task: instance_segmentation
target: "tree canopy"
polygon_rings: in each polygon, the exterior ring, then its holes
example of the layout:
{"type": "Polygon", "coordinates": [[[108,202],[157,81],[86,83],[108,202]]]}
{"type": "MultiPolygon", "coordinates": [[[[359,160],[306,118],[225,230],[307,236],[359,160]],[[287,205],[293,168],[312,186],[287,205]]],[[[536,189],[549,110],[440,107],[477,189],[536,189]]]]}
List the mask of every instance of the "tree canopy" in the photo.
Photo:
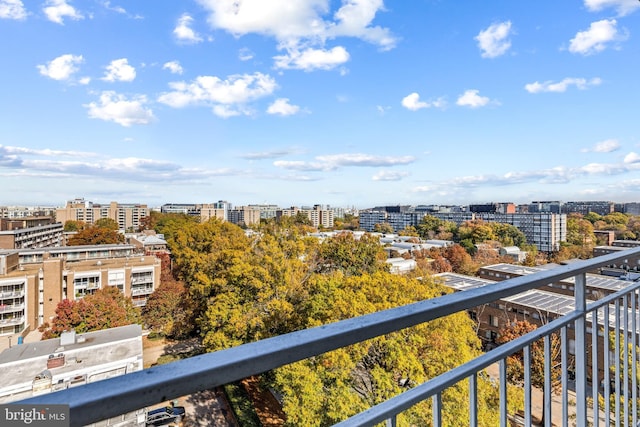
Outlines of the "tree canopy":
{"type": "MultiPolygon", "coordinates": [[[[178,278],[184,281],[195,312],[204,348],[210,352],[241,344],[441,295],[447,289],[429,280],[418,280],[389,273],[379,239],[367,233],[357,239],[349,232],[321,241],[304,236],[302,228],[295,224],[265,221],[250,238],[237,226],[214,219],[202,224],[185,223],[178,229],[171,232],[170,245],[178,278]]],[[[339,420],[418,384],[479,354],[479,343],[468,315],[462,312],[450,317],[384,336],[280,368],[263,376],[263,380],[281,394],[289,425],[325,425],[339,420]]],[[[497,391],[489,382],[480,379],[480,413],[485,425],[493,425],[497,391]]],[[[467,406],[459,403],[467,398],[468,388],[465,383],[444,392],[442,399],[456,407],[449,421],[468,418],[467,406]]],[[[430,414],[430,402],[425,402],[404,413],[402,419],[414,424],[425,424],[430,414]]],[[[457,266],[464,265],[469,255],[461,248],[452,250],[452,259],[457,266]]]]}
{"type": "Polygon", "coordinates": [[[111,218],[101,218],[94,222],[94,226],[116,231],[119,230],[119,225],[117,221],[111,218]]]}
{"type": "Polygon", "coordinates": [[[124,243],[124,235],[113,229],[96,226],[90,226],[82,229],[70,237],[67,243],[68,246],[91,245],[109,244],[124,243]]]}
{"type": "Polygon", "coordinates": [[[140,310],[134,306],[130,298],[125,297],[117,287],[109,286],[98,290],[94,293],[79,300],[72,300],[66,299],[60,302],[56,309],[56,315],[50,325],[45,324],[43,329],[43,340],[59,336],[62,332],[73,330],[79,333],[94,331],[137,323],[140,323],[140,310]]]}

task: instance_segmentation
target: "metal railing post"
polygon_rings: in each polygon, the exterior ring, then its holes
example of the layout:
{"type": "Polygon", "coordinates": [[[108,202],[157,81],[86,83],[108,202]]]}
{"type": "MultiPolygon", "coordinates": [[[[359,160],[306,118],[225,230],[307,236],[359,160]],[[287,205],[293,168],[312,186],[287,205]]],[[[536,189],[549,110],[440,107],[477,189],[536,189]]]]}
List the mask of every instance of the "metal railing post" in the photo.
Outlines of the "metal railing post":
{"type": "Polygon", "coordinates": [[[576,423],[580,426],[587,426],[587,392],[586,394],[587,386],[586,330],[586,273],[580,273],[575,278],[575,288],[574,292],[575,300],[575,311],[582,314],[575,322],[575,378],[576,400],[576,423]]]}

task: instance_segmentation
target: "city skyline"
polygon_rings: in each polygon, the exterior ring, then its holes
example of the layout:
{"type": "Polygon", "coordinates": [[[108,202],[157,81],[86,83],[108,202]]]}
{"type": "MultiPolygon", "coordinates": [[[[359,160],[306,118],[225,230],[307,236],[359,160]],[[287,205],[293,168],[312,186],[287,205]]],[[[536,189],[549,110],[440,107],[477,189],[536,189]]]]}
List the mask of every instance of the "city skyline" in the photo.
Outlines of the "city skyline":
{"type": "Polygon", "coordinates": [[[4,65],[1,77],[0,176],[2,205],[60,205],[79,196],[96,203],[199,203],[227,200],[236,205],[261,204],[299,206],[317,203],[364,208],[386,205],[467,204],[506,201],[522,204],[537,200],[610,200],[623,203],[640,200],[640,136],[634,122],[638,96],[636,77],[640,56],[636,27],[640,29],[640,2],[633,0],[580,0],[523,6],[504,1],[488,6],[474,2],[351,0],[305,0],[291,4],[285,0],[202,0],[152,5],[110,1],[85,2],[0,0],[0,38],[13,41],[0,46],[4,65]]]}

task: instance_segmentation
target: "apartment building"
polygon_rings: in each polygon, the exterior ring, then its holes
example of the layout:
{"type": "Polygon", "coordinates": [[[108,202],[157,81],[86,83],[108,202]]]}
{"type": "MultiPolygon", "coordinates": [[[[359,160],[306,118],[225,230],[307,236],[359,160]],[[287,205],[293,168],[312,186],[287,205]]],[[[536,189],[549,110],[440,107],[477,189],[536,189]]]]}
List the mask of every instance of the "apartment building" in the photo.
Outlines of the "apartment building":
{"type": "Polygon", "coordinates": [[[335,215],[334,211],[327,209],[321,205],[315,205],[312,207],[304,207],[300,208],[296,207],[292,207],[288,209],[282,209],[278,211],[276,216],[277,218],[284,217],[292,217],[300,213],[306,216],[310,221],[312,226],[316,228],[334,228],[334,223],[335,215]]]}
{"type": "Polygon", "coordinates": [[[27,206],[0,206],[0,218],[18,219],[22,218],[39,217],[55,217],[56,207],[27,206]]]}
{"type": "Polygon", "coordinates": [[[159,286],[161,266],[160,260],[154,256],[135,255],[133,245],[98,245],[91,246],[20,251],[0,251],[0,335],[23,335],[54,318],[57,304],[65,299],[79,299],[107,286],[115,286],[126,296],[131,298],[135,306],[144,306],[149,296],[159,286]]]}
{"type": "Polygon", "coordinates": [[[525,213],[509,213],[473,212],[429,212],[413,210],[409,208],[395,207],[382,207],[360,212],[360,227],[370,232],[375,230],[375,225],[381,223],[389,223],[397,233],[409,226],[418,226],[426,214],[442,220],[454,222],[459,226],[465,222],[478,219],[488,222],[498,222],[512,225],[522,231],[526,238],[528,243],[535,245],[540,252],[553,252],[559,250],[561,241],[566,241],[566,214],[554,214],[546,212],[523,214],[525,213]]]}
{"type": "MultiPolygon", "coordinates": [[[[513,264],[501,263],[480,267],[477,273],[477,277],[497,282],[517,277],[529,275],[545,271],[559,265],[553,264],[536,267],[515,265],[513,264]]],[[[593,300],[597,300],[612,293],[626,289],[629,285],[628,281],[618,279],[598,274],[586,273],[585,289],[587,297],[593,300]]],[[[547,284],[539,289],[573,297],[575,288],[575,279],[572,277],[556,282],[547,284]]]]}
{"type": "Polygon", "coordinates": [[[61,246],[63,243],[63,224],[54,222],[51,217],[31,217],[27,218],[13,219],[0,218],[0,249],[23,249],[61,246]]]}
{"type": "MultiPolygon", "coordinates": [[[[140,325],[129,325],[120,327],[78,334],[73,331],[64,333],[58,338],[15,345],[0,353],[0,370],[3,374],[0,386],[0,403],[4,404],[90,383],[143,370],[143,355],[142,332],[140,325]]],[[[95,425],[122,426],[145,425],[145,409],[141,409],[95,425]]]]}
{"type": "Polygon", "coordinates": [[[559,214],[561,211],[562,203],[559,201],[533,201],[527,205],[527,209],[529,213],[533,213],[546,212],[559,214]]]}
{"type": "Polygon", "coordinates": [[[506,202],[501,203],[477,204],[469,204],[468,211],[476,213],[496,213],[507,214],[516,213],[516,205],[512,203],[506,202]]]}
{"type": "MultiPolygon", "coordinates": [[[[601,274],[618,277],[633,274],[640,275],[640,257],[635,256],[624,259],[623,261],[616,264],[611,264],[600,268],[598,272],[601,274]]],[[[640,241],[622,240],[614,240],[610,245],[594,246],[593,253],[593,257],[619,252],[631,248],[640,246],[640,241]]]]}
{"type": "Polygon", "coordinates": [[[554,252],[560,250],[560,242],[566,241],[567,231],[566,232],[567,218],[566,214],[555,214],[542,212],[540,213],[518,214],[476,214],[474,219],[481,219],[487,222],[498,222],[512,225],[517,228],[525,235],[527,242],[536,246],[539,251],[544,252],[554,252]]]}
{"type": "Polygon", "coordinates": [[[198,217],[200,218],[200,222],[205,222],[212,218],[216,218],[224,221],[228,221],[228,213],[232,207],[230,203],[225,201],[219,201],[215,203],[193,204],[181,204],[171,203],[162,205],[160,209],[161,213],[175,213],[198,217]]]}
{"type": "Polygon", "coordinates": [[[585,215],[591,212],[596,213],[603,216],[615,212],[615,203],[608,201],[571,201],[569,202],[565,202],[562,206],[562,213],[568,214],[569,213],[579,213],[585,215]]]}
{"type": "MultiPolygon", "coordinates": [[[[537,326],[541,326],[569,313],[575,309],[575,299],[571,296],[537,289],[533,289],[486,304],[473,308],[468,311],[470,317],[477,325],[478,335],[487,351],[497,346],[497,339],[501,330],[511,322],[516,321],[524,321],[537,326]]],[[[616,319],[629,318],[636,322],[640,321],[639,314],[621,305],[609,307],[609,317],[605,323],[604,313],[600,312],[595,321],[593,315],[588,315],[586,329],[588,343],[592,342],[592,335],[594,328],[597,332],[598,383],[601,383],[604,377],[604,347],[605,343],[604,332],[604,326],[608,325],[610,333],[614,333],[615,329],[616,319]]],[[[490,286],[497,283],[491,280],[453,273],[442,273],[433,276],[445,286],[457,292],[461,292],[479,287],[490,286]]],[[[567,349],[570,356],[575,355],[575,347],[574,330],[569,326],[567,330],[567,349]]],[[[591,377],[592,355],[592,349],[590,344],[586,349],[587,353],[586,361],[588,365],[587,375],[591,377]]],[[[588,305],[593,300],[586,300],[588,305]]],[[[613,359],[613,352],[608,356],[613,359]]]]}
{"type": "Polygon", "coordinates": [[[271,204],[249,204],[248,207],[254,209],[260,210],[260,218],[266,220],[277,217],[277,212],[282,209],[279,206],[271,204]]]}
{"type": "Polygon", "coordinates": [[[261,210],[248,206],[240,206],[236,207],[228,212],[228,220],[232,223],[244,227],[250,227],[253,225],[260,223],[261,214],[261,210]]]}
{"type": "Polygon", "coordinates": [[[76,199],[67,202],[65,207],[56,209],[56,220],[64,224],[67,221],[81,221],[88,224],[94,224],[98,219],[109,218],[115,220],[118,224],[120,230],[137,230],[140,226],[140,220],[145,217],[149,216],[150,210],[146,204],[121,204],[117,202],[112,202],[108,205],[102,204],[98,204],[82,199],[76,199]]]}

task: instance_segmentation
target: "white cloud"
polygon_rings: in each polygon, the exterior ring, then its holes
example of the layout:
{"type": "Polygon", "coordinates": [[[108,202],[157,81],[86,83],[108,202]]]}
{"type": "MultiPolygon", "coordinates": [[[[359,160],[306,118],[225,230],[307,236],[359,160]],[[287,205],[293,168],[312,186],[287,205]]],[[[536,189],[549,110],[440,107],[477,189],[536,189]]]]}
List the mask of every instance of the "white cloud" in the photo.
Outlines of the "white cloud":
{"type": "Polygon", "coordinates": [[[591,163],[576,167],[557,166],[549,169],[509,172],[499,175],[492,174],[457,177],[414,188],[413,192],[428,192],[436,194],[458,194],[466,190],[482,187],[495,186],[510,186],[528,183],[551,184],[567,184],[585,177],[609,176],[630,173],[636,173],[640,168],[640,155],[632,152],[626,155],[622,163],[591,163]]]}
{"type": "Polygon", "coordinates": [[[275,114],[285,116],[293,115],[299,112],[300,108],[299,106],[290,104],[288,98],[278,98],[268,107],[267,112],[269,114],[275,114]]]}
{"type": "Polygon", "coordinates": [[[278,49],[286,51],[286,55],[276,56],[277,67],[310,70],[331,68],[348,60],[345,49],[327,49],[325,45],[326,41],[342,37],[354,37],[376,45],[385,50],[395,47],[398,39],[387,29],[373,24],[376,14],[384,9],[383,0],[343,0],[340,8],[332,13],[331,6],[333,2],[326,0],[245,0],[241,1],[221,0],[196,0],[210,13],[208,21],[212,28],[225,30],[237,37],[252,33],[273,37],[277,42],[278,49]]]}
{"type": "Polygon", "coordinates": [[[311,71],[316,69],[329,70],[345,63],[349,60],[350,56],[343,46],[337,46],[329,50],[308,48],[300,52],[297,48],[289,49],[287,54],[274,57],[276,68],[285,69],[298,69],[306,71],[311,71]]]}
{"type": "Polygon", "coordinates": [[[416,111],[420,109],[433,107],[438,108],[443,108],[446,104],[445,100],[442,97],[432,101],[421,101],[419,93],[413,92],[402,99],[401,104],[404,107],[412,111],[416,111]]]}
{"type": "Polygon", "coordinates": [[[612,152],[618,150],[621,146],[617,139],[607,139],[596,144],[591,148],[587,148],[580,150],[583,152],[592,152],[607,153],[612,152]]]}
{"type": "Polygon", "coordinates": [[[385,113],[391,109],[391,108],[392,107],[388,106],[377,105],[376,108],[377,111],[382,115],[387,114],[385,113]]]}
{"type": "Polygon", "coordinates": [[[479,90],[474,89],[470,89],[465,91],[462,95],[460,95],[456,102],[457,105],[462,106],[466,106],[472,108],[476,108],[486,106],[490,101],[489,97],[484,97],[479,95],[479,90]]]}
{"type": "Polygon", "coordinates": [[[277,167],[289,170],[304,171],[329,171],[335,169],[335,166],[330,164],[319,162],[293,161],[287,161],[281,160],[279,161],[274,161],[273,165],[277,167]]]}
{"type": "Polygon", "coordinates": [[[630,152],[625,156],[623,161],[624,161],[625,164],[630,164],[639,163],[640,161],[640,155],[634,152],[630,152]]]}
{"type": "Polygon", "coordinates": [[[493,24],[485,30],[483,30],[475,37],[482,52],[481,55],[484,58],[492,58],[500,56],[506,53],[511,46],[511,42],[508,37],[512,34],[511,29],[512,25],[510,21],[505,21],[505,22],[493,24]]]}
{"type": "Polygon", "coordinates": [[[425,102],[419,100],[419,94],[415,92],[410,94],[403,98],[401,102],[402,106],[412,111],[416,111],[423,108],[429,108],[429,103],[425,102]]]}
{"type": "Polygon", "coordinates": [[[123,14],[127,14],[126,10],[123,7],[119,6],[112,6],[110,1],[104,1],[104,3],[103,4],[106,9],[113,11],[117,13],[123,14]]]}
{"type": "Polygon", "coordinates": [[[174,36],[181,42],[190,43],[197,43],[203,40],[201,36],[200,36],[190,27],[194,19],[189,15],[185,13],[179,18],[176,26],[173,31],[174,36]]]}
{"type": "Polygon", "coordinates": [[[94,157],[98,155],[90,152],[74,151],[57,150],[45,149],[36,149],[23,147],[7,146],[2,146],[0,143],[0,149],[3,153],[12,154],[32,155],[36,156],[57,157],[63,156],[66,157],[79,157],[83,158],[90,157],[94,157]]]}
{"type": "Polygon", "coordinates": [[[240,156],[241,157],[248,160],[260,160],[281,157],[292,154],[297,153],[295,152],[299,151],[293,148],[289,148],[291,149],[279,150],[268,151],[262,152],[254,152],[245,154],[240,156]]]}
{"type": "Polygon", "coordinates": [[[585,55],[589,55],[600,52],[607,48],[609,43],[624,40],[628,37],[626,33],[620,33],[617,28],[617,21],[614,19],[605,19],[591,23],[589,29],[585,31],[578,32],[574,38],[570,40],[569,52],[585,55]]]}
{"type": "Polygon", "coordinates": [[[77,180],[89,176],[93,181],[97,178],[128,182],[143,183],[151,183],[164,182],[174,184],[178,182],[187,182],[191,184],[200,180],[205,180],[218,176],[241,175],[244,171],[235,171],[229,168],[186,168],[170,161],[132,157],[120,158],[106,157],[102,154],[95,153],[42,149],[34,149],[22,147],[8,147],[0,145],[0,165],[6,169],[14,169],[9,172],[2,172],[3,176],[53,178],[69,178],[77,180]]]}
{"type": "Polygon", "coordinates": [[[607,8],[614,8],[618,13],[621,16],[631,13],[636,10],[640,8],[640,2],[635,0],[584,0],[584,3],[588,10],[595,12],[599,12],[600,11],[607,8]]]}
{"type": "Polygon", "coordinates": [[[338,166],[364,166],[371,167],[388,166],[403,165],[413,163],[416,159],[412,156],[401,156],[397,157],[387,156],[378,156],[360,153],[347,153],[343,154],[317,156],[316,159],[322,162],[329,163],[338,166]]]}
{"type": "Polygon", "coordinates": [[[79,20],[85,17],[80,13],[72,6],[64,0],[47,0],[46,5],[47,5],[43,10],[49,20],[56,23],[63,25],[63,18],[67,17],[73,20],[79,20]]]}
{"type": "Polygon", "coordinates": [[[255,100],[272,94],[277,87],[275,80],[268,75],[260,73],[233,75],[224,80],[214,76],[200,76],[190,83],[182,82],[175,82],[168,84],[173,91],[160,94],[158,101],[175,108],[180,108],[192,105],[214,106],[214,114],[224,117],[242,114],[249,114],[249,110],[241,108],[239,106],[255,100]]]}
{"type": "Polygon", "coordinates": [[[228,105],[215,105],[212,110],[215,115],[222,118],[227,118],[237,116],[244,114],[249,114],[249,112],[245,112],[239,109],[232,107],[228,105]]]}
{"type": "Polygon", "coordinates": [[[154,118],[152,110],[146,107],[147,101],[145,96],[137,96],[127,99],[124,95],[118,94],[112,91],[104,91],[100,96],[99,102],[95,102],[85,105],[88,109],[88,114],[90,118],[95,118],[107,121],[112,121],[125,127],[129,127],[136,124],[150,124],[154,118]]]}
{"type": "Polygon", "coordinates": [[[243,61],[247,61],[252,59],[254,56],[254,54],[250,49],[246,48],[241,48],[239,51],[238,56],[239,60],[243,61]]]}
{"type": "Polygon", "coordinates": [[[570,86],[574,86],[578,89],[582,90],[586,89],[590,86],[596,86],[601,84],[602,80],[599,78],[593,78],[589,80],[582,78],[566,78],[559,82],[547,81],[541,83],[539,82],[530,83],[525,85],[525,89],[530,93],[551,92],[565,92],[570,86]]]}
{"type": "Polygon", "coordinates": [[[226,0],[197,0],[211,14],[208,20],[212,27],[222,29],[238,36],[250,33],[258,33],[271,36],[281,42],[296,43],[301,40],[322,39],[344,36],[357,37],[385,48],[393,47],[397,41],[386,28],[372,26],[372,22],[378,11],[384,10],[383,0],[343,0],[341,8],[335,12],[332,19],[322,18],[330,13],[330,2],[326,0],[309,0],[292,2],[288,0],[245,0],[241,2],[226,0]]]}
{"type": "Polygon", "coordinates": [[[410,174],[408,172],[394,171],[380,171],[372,177],[372,180],[377,181],[398,181],[410,174]]]}
{"type": "Polygon", "coordinates": [[[165,63],[162,68],[165,69],[169,70],[171,73],[176,74],[182,74],[184,70],[178,61],[171,61],[165,63]]]}
{"type": "Polygon", "coordinates": [[[378,45],[384,50],[392,49],[397,42],[396,38],[392,35],[388,29],[376,26],[370,26],[377,12],[384,9],[383,0],[348,0],[343,2],[342,6],[334,15],[336,23],[329,26],[328,31],[329,35],[336,36],[345,36],[356,37],[378,45]]]}
{"type": "Polygon", "coordinates": [[[124,58],[114,60],[106,67],[106,71],[105,76],[101,79],[103,80],[111,82],[121,81],[130,82],[134,80],[136,76],[136,72],[135,68],[128,64],[128,60],[124,58]]]}
{"type": "Polygon", "coordinates": [[[318,156],[312,161],[274,161],[274,166],[286,169],[300,171],[331,171],[341,167],[386,167],[409,164],[415,162],[415,157],[411,156],[401,156],[397,157],[387,156],[378,156],[360,153],[345,153],[330,155],[318,156]]]}
{"type": "Polygon", "coordinates": [[[79,70],[77,65],[84,62],[83,56],[81,55],[64,54],[48,62],[47,65],[38,65],[37,67],[41,74],[52,79],[61,81],[66,80],[70,80],[73,74],[79,70]]]}
{"type": "Polygon", "coordinates": [[[21,0],[0,0],[0,19],[6,19],[21,20],[26,19],[27,13],[21,0]]]}

